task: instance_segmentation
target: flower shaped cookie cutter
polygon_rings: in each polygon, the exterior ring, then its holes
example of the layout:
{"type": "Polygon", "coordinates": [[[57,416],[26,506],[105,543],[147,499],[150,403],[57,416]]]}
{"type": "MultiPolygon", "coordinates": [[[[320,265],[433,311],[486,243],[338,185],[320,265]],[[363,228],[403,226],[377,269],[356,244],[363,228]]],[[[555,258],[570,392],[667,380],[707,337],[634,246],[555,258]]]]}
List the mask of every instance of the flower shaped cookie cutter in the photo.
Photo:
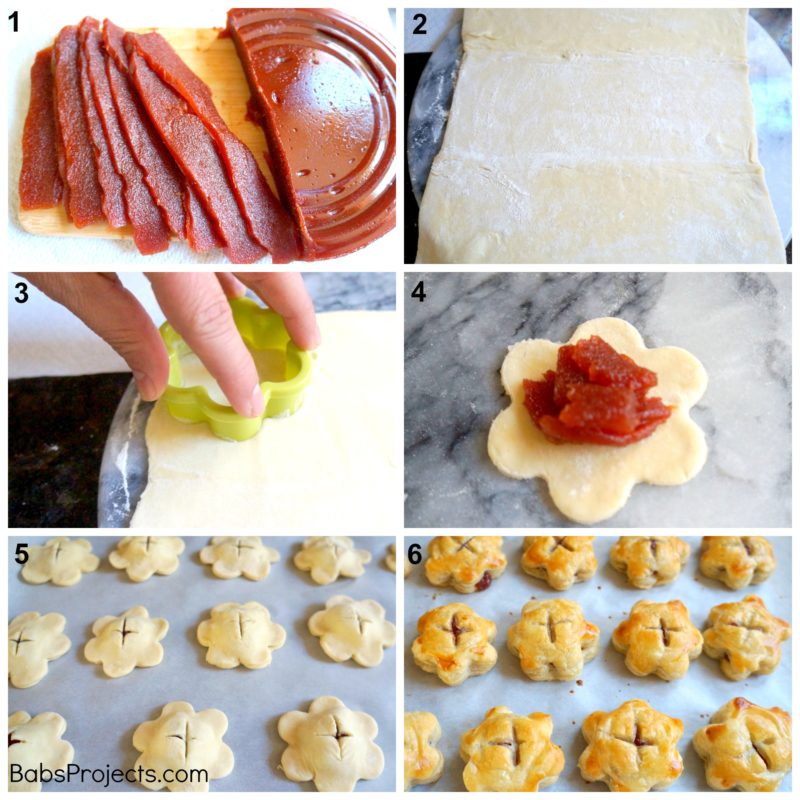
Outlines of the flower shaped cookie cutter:
{"type": "Polygon", "coordinates": [[[213,401],[205,387],[199,385],[185,386],[181,358],[193,353],[188,345],[169,323],[165,323],[159,328],[169,356],[169,378],[164,400],[171,416],[180,421],[190,423],[206,422],[217,437],[230,440],[241,441],[254,437],[260,429],[264,418],[295,413],[302,404],[305,391],[311,381],[312,363],[311,356],[292,342],[281,316],[271,309],[264,308],[248,298],[235,298],[229,301],[235,324],[247,346],[256,350],[278,350],[285,355],[285,375],[282,381],[262,381],[260,385],[265,400],[265,409],[262,417],[248,418],[240,415],[229,406],[213,401]]]}

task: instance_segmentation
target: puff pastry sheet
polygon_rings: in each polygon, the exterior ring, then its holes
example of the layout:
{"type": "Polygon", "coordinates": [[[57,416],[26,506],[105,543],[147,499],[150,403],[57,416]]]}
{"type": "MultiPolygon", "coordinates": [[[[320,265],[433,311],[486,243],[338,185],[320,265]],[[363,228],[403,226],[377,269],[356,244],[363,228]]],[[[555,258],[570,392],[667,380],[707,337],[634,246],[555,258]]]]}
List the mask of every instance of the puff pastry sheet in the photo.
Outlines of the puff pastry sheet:
{"type": "Polygon", "coordinates": [[[464,52],[443,144],[433,164],[420,209],[419,263],[785,263],[782,238],[759,162],[746,56],[746,9],[683,10],[466,9],[462,29],[464,52]]]}

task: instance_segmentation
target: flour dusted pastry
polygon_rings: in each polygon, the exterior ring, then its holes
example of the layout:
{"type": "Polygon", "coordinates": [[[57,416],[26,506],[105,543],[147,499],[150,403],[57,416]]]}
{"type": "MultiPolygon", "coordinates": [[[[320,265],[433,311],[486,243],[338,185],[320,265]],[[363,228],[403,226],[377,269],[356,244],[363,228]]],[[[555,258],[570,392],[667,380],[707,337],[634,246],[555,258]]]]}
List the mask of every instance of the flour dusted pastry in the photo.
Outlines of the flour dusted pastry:
{"type": "Polygon", "coordinates": [[[526,716],[518,716],[505,706],[490,708],[481,724],[462,734],[460,753],[466,764],[463,773],[463,782],[469,792],[492,791],[536,791],[554,783],[565,766],[562,749],[551,741],[553,726],[551,716],[536,711],[526,716]]]}
{"type": "Polygon", "coordinates": [[[753,583],[760,583],[766,580],[775,569],[776,563],[772,547],[766,538],[757,536],[736,537],[730,536],[703,536],[700,559],[700,570],[703,575],[720,581],[731,589],[741,589],[753,583]]]}
{"type": "Polygon", "coordinates": [[[670,717],[654,709],[645,701],[635,699],[626,702],[611,712],[594,712],[583,721],[582,732],[587,745],[580,757],[578,766],[585,781],[603,781],[611,791],[648,791],[668,788],[683,773],[683,763],[677,744],[683,733],[684,726],[681,720],[670,717]]]}
{"type": "Polygon", "coordinates": [[[210,618],[202,621],[197,628],[197,639],[202,646],[207,647],[206,662],[222,669],[231,669],[241,665],[249,669],[262,669],[271,663],[273,651],[282,647],[286,639],[286,632],[282,626],[272,621],[269,610],[258,602],[253,601],[242,604],[231,602],[220,604],[212,609],[210,618]]]}
{"type": "Polygon", "coordinates": [[[136,582],[144,581],[155,575],[172,575],[179,567],[179,555],[186,549],[182,538],[166,536],[129,536],[121,539],[117,544],[116,549],[109,554],[109,562],[114,568],[126,571],[130,580],[136,582]]]}
{"type": "Polygon", "coordinates": [[[8,662],[9,680],[14,687],[21,689],[28,688],[38,683],[48,673],[48,662],[59,658],[69,650],[71,643],[68,637],[63,633],[66,622],[64,616],[55,612],[41,615],[37,612],[26,612],[14,618],[9,625],[8,634],[8,662]]]}
{"type": "Polygon", "coordinates": [[[355,548],[353,539],[346,537],[310,537],[303,542],[302,548],[294,557],[295,566],[303,571],[309,571],[312,579],[319,584],[330,584],[340,576],[354,578],[363,574],[365,565],[371,561],[371,554],[366,550],[355,548]]]}
{"type": "Polygon", "coordinates": [[[351,659],[363,667],[376,667],[383,659],[383,648],[394,646],[396,635],[395,625],[385,619],[385,609],[374,600],[363,600],[357,601],[343,595],[337,595],[328,599],[324,610],[314,613],[307,622],[311,634],[320,638],[320,646],[332,661],[342,662],[351,659]]]}
{"type": "Polygon", "coordinates": [[[752,675],[765,675],[774,671],[781,659],[781,642],[791,637],[791,626],[786,622],[772,615],[758,596],[748,595],[742,601],[719,604],[710,610],[706,628],[703,632],[704,652],[711,658],[718,659],[723,675],[732,680],[743,680],[752,675]]]}
{"type": "Polygon", "coordinates": [[[50,582],[57,586],[71,586],[80,581],[82,574],[95,571],[99,565],[99,558],[92,553],[91,543],[84,539],[72,540],[66,537],[57,537],[47,541],[44,546],[32,545],[28,548],[28,559],[21,569],[22,578],[28,583],[39,584],[50,582]]]}
{"type": "Polygon", "coordinates": [[[229,746],[222,739],[228,727],[227,717],[222,711],[212,708],[196,712],[188,702],[174,701],[165,705],[156,719],[141,723],[136,729],[133,736],[133,747],[141,753],[135,764],[135,770],[141,768],[143,779],[139,781],[146,789],[159,790],[165,787],[171,791],[183,791],[208,792],[211,780],[222,778],[230,774],[234,766],[234,756],[229,746]],[[207,781],[197,778],[193,781],[175,781],[175,772],[180,770],[195,776],[207,775],[207,781]],[[155,781],[145,779],[146,770],[155,774],[155,781]]]}
{"type": "Polygon", "coordinates": [[[93,638],[88,641],[84,649],[84,657],[91,663],[100,664],[107,677],[118,678],[128,674],[138,667],[151,667],[162,663],[164,652],[160,642],[167,634],[169,627],[167,620],[159,618],[151,618],[146,608],[142,606],[136,606],[117,616],[110,615],[99,618],[92,627],[93,638]]]}
{"type": "Polygon", "coordinates": [[[65,732],[67,725],[63,717],[54,712],[43,712],[32,718],[26,711],[18,711],[8,717],[8,767],[9,771],[8,788],[9,792],[37,792],[41,790],[40,780],[28,781],[22,777],[26,774],[31,775],[38,772],[42,767],[53,772],[66,769],[72,762],[74,755],[74,750],[71,744],[61,738],[65,732]]]}
{"type": "Polygon", "coordinates": [[[404,791],[408,791],[413,786],[434,783],[440,779],[444,767],[444,754],[435,746],[441,737],[441,727],[435,715],[426,711],[404,713],[404,791]]]}
{"type": "Polygon", "coordinates": [[[213,574],[218,578],[230,579],[242,576],[250,580],[257,581],[265,579],[269,574],[271,564],[280,560],[280,554],[273,548],[264,545],[260,537],[217,536],[212,538],[211,543],[200,551],[200,559],[203,564],[211,565],[213,574]]]}
{"type": "Polygon", "coordinates": [[[523,607],[520,620],[510,627],[508,634],[508,648],[520,661],[521,669],[528,678],[535,681],[570,680],[579,677],[586,663],[596,656],[599,646],[599,628],[585,620],[580,605],[573,601],[558,599],[542,601],[531,600],[523,607]]]}
{"type": "Polygon", "coordinates": [[[593,575],[598,567],[593,548],[594,536],[525,536],[521,561],[522,569],[528,574],[545,581],[555,590],[566,590],[576,582],[585,581],[593,575]]]}
{"type": "Polygon", "coordinates": [[[676,578],[688,560],[691,546],[679,537],[667,537],[663,536],[647,537],[622,536],[613,546],[610,553],[610,562],[615,569],[626,574],[629,583],[636,588],[645,589],[671,582],[676,578]]]}
{"type": "Polygon", "coordinates": [[[374,779],[380,776],[384,768],[384,754],[374,740],[378,733],[378,727],[371,715],[349,709],[337,697],[323,696],[311,702],[308,712],[290,711],[281,716],[278,725],[278,733],[288,746],[282,754],[281,765],[286,777],[295,782],[313,781],[317,791],[352,792],[357,781],[374,779]]]}
{"type": "Polygon", "coordinates": [[[498,536],[439,536],[432,539],[428,546],[428,557],[425,563],[425,572],[429,581],[435,586],[451,586],[461,593],[470,593],[487,589],[495,579],[501,575],[506,567],[506,558],[502,551],[503,538],[498,536]]]}
{"type": "Polygon", "coordinates": [[[663,603],[641,600],[634,605],[627,619],[618,625],[612,634],[612,642],[615,649],[625,655],[625,665],[631,673],[640,677],[653,674],[666,681],[682,678],[688,670],[690,661],[699,657],[703,648],[703,635],[691,622],[687,607],[679,599],[663,603]]]}
{"type": "Polygon", "coordinates": [[[706,781],[711,789],[723,791],[734,789],[741,791],[777,791],[783,779],[792,767],[791,715],[779,708],[762,708],[738,696],[722,706],[711,718],[711,724],[699,729],[693,737],[693,746],[699,757],[704,761],[706,781]]]}
{"type": "MultiPolygon", "coordinates": [[[[393,572],[396,572],[396,563],[397,559],[396,552],[396,544],[393,543],[388,546],[387,553],[385,560],[386,567],[393,572]]],[[[411,574],[412,566],[406,555],[404,557],[404,578],[407,578],[411,574]]]]}

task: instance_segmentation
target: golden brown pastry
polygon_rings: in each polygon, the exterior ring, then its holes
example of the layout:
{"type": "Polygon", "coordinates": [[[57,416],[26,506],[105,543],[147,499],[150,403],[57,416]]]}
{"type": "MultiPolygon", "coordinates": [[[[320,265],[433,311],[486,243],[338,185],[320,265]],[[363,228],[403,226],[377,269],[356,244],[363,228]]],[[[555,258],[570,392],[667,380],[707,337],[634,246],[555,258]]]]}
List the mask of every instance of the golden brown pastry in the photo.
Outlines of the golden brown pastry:
{"type": "Polygon", "coordinates": [[[500,576],[505,569],[507,562],[502,550],[503,538],[498,536],[440,536],[432,539],[428,546],[428,557],[425,563],[425,572],[429,581],[435,586],[451,586],[461,593],[470,593],[487,589],[495,578],[500,576]]]}
{"type": "Polygon", "coordinates": [[[741,589],[751,584],[765,581],[774,570],[776,563],[772,547],[766,538],[757,536],[742,537],[724,536],[705,536],[702,540],[700,563],[700,572],[707,577],[718,580],[733,589],[741,589]]]}
{"type": "Polygon", "coordinates": [[[546,581],[553,589],[565,591],[576,582],[585,581],[595,573],[598,563],[593,550],[593,536],[528,536],[524,539],[521,563],[522,568],[527,574],[546,581]]]}
{"type": "Polygon", "coordinates": [[[611,549],[610,558],[611,565],[617,570],[626,574],[630,584],[637,588],[644,589],[668,583],[676,578],[687,561],[690,553],[690,546],[679,537],[667,536],[643,537],[621,536],[611,549]]]}
{"type": "Polygon", "coordinates": [[[412,786],[434,783],[440,778],[444,767],[444,755],[435,745],[441,737],[441,728],[435,715],[425,711],[409,712],[404,714],[404,790],[408,791],[412,786]]]}

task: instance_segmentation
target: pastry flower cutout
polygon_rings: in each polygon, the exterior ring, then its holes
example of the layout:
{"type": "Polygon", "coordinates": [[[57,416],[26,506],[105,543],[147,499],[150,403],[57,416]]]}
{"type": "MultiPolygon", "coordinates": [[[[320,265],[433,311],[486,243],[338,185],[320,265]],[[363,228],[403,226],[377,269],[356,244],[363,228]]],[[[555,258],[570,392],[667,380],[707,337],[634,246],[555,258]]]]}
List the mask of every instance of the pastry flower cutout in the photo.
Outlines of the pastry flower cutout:
{"type": "Polygon", "coordinates": [[[37,612],[26,612],[15,617],[9,625],[8,636],[8,662],[9,678],[13,686],[20,689],[28,688],[38,683],[48,673],[48,662],[59,658],[69,650],[71,643],[69,639],[63,632],[66,622],[64,616],[55,612],[41,615],[37,612]]]}
{"type": "Polygon", "coordinates": [[[57,586],[70,586],[75,584],[81,579],[82,574],[95,571],[99,565],[99,558],[91,553],[91,544],[85,539],[72,540],[66,537],[58,537],[49,540],[44,546],[31,545],[28,550],[28,559],[21,571],[22,578],[28,583],[39,584],[50,582],[57,586]]]}
{"type": "MultiPolygon", "coordinates": [[[[397,561],[396,544],[393,543],[388,546],[387,551],[384,561],[386,567],[391,571],[396,573],[397,569],[397,561]]],[[[406,555],[404,557],[404,578],[407,578],[411,574],[412,566],[406,555]]]]}
{"type": "Polygon", "coordinates": [[[229,537],[221,536],[212,538],[211,543],[200,551],[200,559],[203,564],[211,565],[213,574],[218,578],[230,579],[242,576],[250,580],[257,581],[265,579],[269,575],[271,563],[281,560],[278,551],[263,544],[260,537],[229,537]]]}
{"type": "Polygon", "coordinates": [[[409,791],[412,786],[434,783],[441,777],[444,766],[444,755],[436,746],[441,737],[442,733],[439,721],[433,713],[425,711],[404,713],[404,791],[409,791]]]}
{"type": "Polygon", "coordinates": [[[8,792],[37,792],[41,790],[41,782],[24,780],[23,775],[37,773],[43,767],[51,771],[64,770],[73,760],[74,750],[71,744],[61,738],[66,730],[66,721],[59,714],[52,712],[41,713],[32,718],[26,711],[18,711],[8,717],[8,792]]]}
{"type": "Polygon", "coordinates": [[[295,566],[300,570],[309,572],[313,581],[323,585],[333,583],[339,576],[356,578],[364,573],[364,565],[372,560],[369,551],[355,548],[353,540],[348,537],[326,537],[310,537],[303,542],[301,550],[294,555],[295,566]]]}
{"type": "Polygon", "coordinates": [[[702,429],[689,417],[689,410],[703,397],[707,384],[707,374],[699,361],[687,351],[675,347],[647,348],[636,328],[621,319],[601,318],[582,323],[573,333],[569,345],[597,334],[619,352],[630,357],[639,365],[656,372],[659,384],[650,391],[672,409],[670,417],[645,439],[623,447],[590,444],[554,443],[533,423],[524,404],[523,379],[539,380],[547,370],[555,368],[560,343],[542,339],[521,341],[510,347],[501,369],[502,384],[512,403],[493,420],[488,439],[488,454],[501,473],[516,479],[542,478],[547,482],[552,501],[567,518],[582,524],[594,524],[610,518],[624,506],[635,484],[679,485],[688,481],[699,472],[706,460],[707,448],[702,429]]]}
{"type": "Polygon", "coordinates": [[[109,554],[109,561],[114,568],[126,570],[128,576],[131,581],[140,582],[147,580],[155,574],[170,575],[179,568],[179,555],[186,549],[183,541],[180,537],[158,536],[129,536],[121,539],[118,543],[116,549],[109,554]]]}

